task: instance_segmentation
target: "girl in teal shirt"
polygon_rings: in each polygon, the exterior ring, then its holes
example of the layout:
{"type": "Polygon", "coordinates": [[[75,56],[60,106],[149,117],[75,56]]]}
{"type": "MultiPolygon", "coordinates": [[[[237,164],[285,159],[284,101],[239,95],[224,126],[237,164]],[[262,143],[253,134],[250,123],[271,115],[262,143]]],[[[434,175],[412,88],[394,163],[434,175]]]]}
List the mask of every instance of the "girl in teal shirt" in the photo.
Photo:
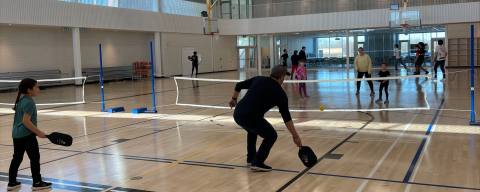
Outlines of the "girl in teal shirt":
{"type": "Polygon", "coordinates": [[[22,163],[25,151],[26,151],[29,158],[33,181],[32,190],[38,190],[48,188],[53,184],[42,181],[40,171],[40,159],[39,146],[36,137],[37,136],[41,138],[46,138],[45,133],[37,128],[37,112],[35,103],[32,98],[39,94],[39,89],[37,81],[33,79],[26,78],[21,81],[18,87],[18,95],[13,110],[15,110],[14,122],[12,131],[12,135],[14,147],[14,151],[13,158],[10,165],[9,172],[9,182],[7,186],[7,190],[13,190],[21,187],[21,183],[16,180],[17,175],[20,164],[22,163]],[[25,95],[20,98],[21,94],[25,95]]]}

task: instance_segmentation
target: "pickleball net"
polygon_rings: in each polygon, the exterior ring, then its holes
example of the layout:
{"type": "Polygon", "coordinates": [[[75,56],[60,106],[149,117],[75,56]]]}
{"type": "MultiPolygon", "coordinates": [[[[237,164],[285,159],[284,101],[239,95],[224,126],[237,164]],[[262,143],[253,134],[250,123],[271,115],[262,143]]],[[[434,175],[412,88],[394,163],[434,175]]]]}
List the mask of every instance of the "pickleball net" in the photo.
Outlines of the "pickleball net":
{"type": "MultiPolygon", "coordinates": [[[[61,105],[80,104],[85,103],[85,84],[87,77],[74,77],[72,78],[44,79],[36,79],[40,88],[40,92],[38,96],[34,98],[36,105],[61,105]],[[82,85],[75,85],[76,82],[82,85]]],[[[14,105],[17,96],[18,90],[18,86],[21,80],[0,80],[0,105],[14,105]]]]}
{"type": "MultiPolygon", "coordinates": [[[[430,110],[427,92],[432,92],[429,88],[431,75],[417,75],[415,76],[399,76],[378,78],[346,79],[301,80],[285,80],[282,86],[289,99],[289,107],[290,111],[303,112],[320,112],[319,106],[325,106],[325,112],[334,111],[385,111],[408,110],[430,110]],[[389,103],[384,103],[386,95],[383,90],[382,95],[383,101],[377,101],[380,95],[379,90],[381,80],[389,80],[388,93],[389,91],[389,103]],[[302,97],[299,92],[299,83],[305,83],[306,87],[306,92],[309,97],[302,97]],[[370,88],[367,81],[372,81],[375,95],[370,97],[370,88]],[[360,94],[356,96],[357,88],[357,82],[361,82],[360,94]]],[[[176,104],[184,106],[213,108],[230,109],[228,105],[236,84],[243,80],[227,79],[213,79],[181,77],[175,77],[175,81],[177,88],[177,93],[176,104]]],[[[238,98],[239,102],[248,91],[243,89],[238,98]]],[[[278,108],[274,107],[271,111],[278,111],[278,108]]],[[[273,99],[278,95],[269,95],[273,99]]],[[[432,98],[436,95],[432,93],[432,98]]]]}

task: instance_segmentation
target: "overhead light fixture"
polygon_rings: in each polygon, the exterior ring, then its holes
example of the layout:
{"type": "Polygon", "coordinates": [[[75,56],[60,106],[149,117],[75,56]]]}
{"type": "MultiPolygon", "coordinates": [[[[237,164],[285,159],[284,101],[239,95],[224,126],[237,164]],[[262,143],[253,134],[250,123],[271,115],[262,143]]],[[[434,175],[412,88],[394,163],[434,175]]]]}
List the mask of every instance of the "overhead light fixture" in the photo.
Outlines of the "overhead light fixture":
{"type": "Polygon", "coordinates": [[[113,30],[116,31],[118,30],[113,30]]]}
{"type": "Polygon", "coordinates": [[[296,33],[294,34],[298,34],[300,33],[296,33]]]}
{"type": "Polygon", "coordinates": [[[8,24],[11,25],[13,24],[8,24]]]}

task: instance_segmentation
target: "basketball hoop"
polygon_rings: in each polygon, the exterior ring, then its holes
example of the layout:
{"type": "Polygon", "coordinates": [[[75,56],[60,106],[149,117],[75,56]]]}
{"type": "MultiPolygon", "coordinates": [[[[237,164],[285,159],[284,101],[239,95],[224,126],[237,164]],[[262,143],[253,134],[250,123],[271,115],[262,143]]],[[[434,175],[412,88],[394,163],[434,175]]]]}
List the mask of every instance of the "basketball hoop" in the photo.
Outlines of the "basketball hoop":
{"type": "Polygon", "coordinates": [[[214,36],[217,41],[219,37],[219,32],[211,32],[211,35],[215,35],[214,36]]]}
{"type": "Polygon", "coordinates": [[[406,31],[406,29],[408,25],[407,23],[403,24],[399,24],[402,26],[404,34],[406,31]]]}

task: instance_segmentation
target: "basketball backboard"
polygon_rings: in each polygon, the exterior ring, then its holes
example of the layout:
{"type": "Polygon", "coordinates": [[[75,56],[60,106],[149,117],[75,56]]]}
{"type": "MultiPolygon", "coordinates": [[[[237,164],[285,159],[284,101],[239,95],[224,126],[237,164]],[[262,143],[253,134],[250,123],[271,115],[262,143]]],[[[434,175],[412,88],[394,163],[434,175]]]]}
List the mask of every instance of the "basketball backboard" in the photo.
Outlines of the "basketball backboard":
{"type": "Polygon", "coordinates": [[[203,18],[204,20],[204,35],[212,35],[213,32],[219,32],[218,27],[218,23],[217,19],[207,18],[203,18]]]}
{"type": "Polygon", "coordinates": [[[393,9],[390,13],[390,28],[401,28],[405,26],[410,27],[420,27],[421,25],[420,12],[419,10],[397,10],[393,11],[393,9]]]}

